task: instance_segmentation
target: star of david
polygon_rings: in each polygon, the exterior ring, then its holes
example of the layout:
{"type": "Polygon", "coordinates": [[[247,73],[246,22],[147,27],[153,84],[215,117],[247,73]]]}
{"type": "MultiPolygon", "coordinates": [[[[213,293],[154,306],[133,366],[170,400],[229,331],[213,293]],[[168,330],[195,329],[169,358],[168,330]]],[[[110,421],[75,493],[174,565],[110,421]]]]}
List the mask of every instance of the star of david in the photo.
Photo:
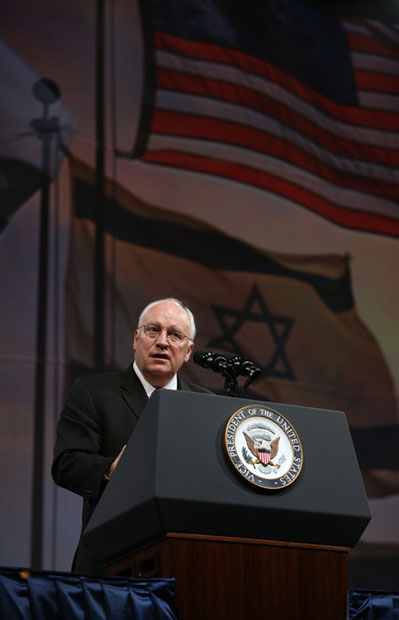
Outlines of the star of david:
{"type": "Polygon", "coordinates": [[[256,361],[261,369],[263,377],[270,377],[288,379],[294,379],[293,371],[284,347],[295,320],[287,316],[277,315],[270,312],[264,299],[256,283],[250,292],[242,310],[235,310],[226,307],[213,305],[211,306],[222,332],[221,336],[210,341],[207,346],[212,347],[218,347],[242,356],[243,354],[237,341],[237,337],[246,322],[254,322],[263,325],[270,331],[275,347],[268,358],[262,362],[256,361]]]}

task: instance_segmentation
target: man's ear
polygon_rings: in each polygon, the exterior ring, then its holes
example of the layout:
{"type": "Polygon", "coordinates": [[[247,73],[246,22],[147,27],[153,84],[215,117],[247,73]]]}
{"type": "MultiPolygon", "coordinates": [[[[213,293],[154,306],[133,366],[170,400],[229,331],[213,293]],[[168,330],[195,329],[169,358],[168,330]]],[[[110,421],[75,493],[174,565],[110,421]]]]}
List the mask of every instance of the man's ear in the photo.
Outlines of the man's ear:
{"type": "Polygon", "coordinates": [[[184,362],[188,362],[189,359],[194,346],[194,342],[193,344],[192,342],[188,349],[186,355],[184,359],[184,362]]]}
{"type": "Polygon", "coordinates": [[[138,333],[138,329],[136,329],[134,333],[133,345],[133,349],[135,352],[137,345],[137,341],[139,336],[138,333]]]}

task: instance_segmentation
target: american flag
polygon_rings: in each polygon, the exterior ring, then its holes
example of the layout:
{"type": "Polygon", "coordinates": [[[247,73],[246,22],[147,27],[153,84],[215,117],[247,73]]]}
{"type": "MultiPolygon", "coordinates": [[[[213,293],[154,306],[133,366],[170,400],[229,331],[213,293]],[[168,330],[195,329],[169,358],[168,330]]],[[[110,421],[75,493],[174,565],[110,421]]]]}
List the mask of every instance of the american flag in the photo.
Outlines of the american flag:
{"type": "Polygon", "coordinates": [[[357,19],[337,19],[295,2],[265,0],[261,2],[232,0],[227,4],[221,0],[144,0],[141,5],[146,53],[146,77],[141,124],[134,154],[144,162],[207,175],[250,186],[261,192],[266,205],[278,205],[288,201],[346,228],[391,236],[399,235],[399,158],[398,154],[399,106],[399,57],[397,29],[392,25],[357,19]]]}

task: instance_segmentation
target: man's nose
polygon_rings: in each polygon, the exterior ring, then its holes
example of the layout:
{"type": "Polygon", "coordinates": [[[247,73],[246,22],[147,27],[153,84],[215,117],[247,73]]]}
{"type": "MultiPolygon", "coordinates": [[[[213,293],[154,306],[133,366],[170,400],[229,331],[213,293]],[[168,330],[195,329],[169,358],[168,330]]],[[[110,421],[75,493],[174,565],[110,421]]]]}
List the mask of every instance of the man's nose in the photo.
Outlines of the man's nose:
{"type": "Polygon", "coordinates": [[[157,344],[158,344],[162,346],[168,346],[169,342],[168,343],[167,330],[163,328],[160,334],[157,339],[157,344]]]}

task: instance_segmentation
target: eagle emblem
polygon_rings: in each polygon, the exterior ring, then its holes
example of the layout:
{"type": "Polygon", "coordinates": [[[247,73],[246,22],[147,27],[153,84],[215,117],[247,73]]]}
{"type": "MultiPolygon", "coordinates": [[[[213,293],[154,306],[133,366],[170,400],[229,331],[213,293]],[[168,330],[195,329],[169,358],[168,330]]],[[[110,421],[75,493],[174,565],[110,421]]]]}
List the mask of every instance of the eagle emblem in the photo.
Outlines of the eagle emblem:
{"type": "Polygon", "coordinates": [[[225,430],[225,450],[228,458],[238,473],[250,484],[269,490],[275,490],[287,487],[295,481],[302,470],[303,458],[302,444],[298,435],[290,421],[280,413],[261,404],[250,404],[240,408],[229,418],[225,430]]]}
{"type": "Polygon", "coordinates": [[[271,460],[277,456],[280,438],[279,435],[273,439],[269,436],[259,434],[252,437],[247,433],[243,432],[247,445],[249,450],[255,458],[250,461],[251,465],[255,466],[260,463],[266,466],[268,465],[279,468],[281,466],[271,460]]]}

